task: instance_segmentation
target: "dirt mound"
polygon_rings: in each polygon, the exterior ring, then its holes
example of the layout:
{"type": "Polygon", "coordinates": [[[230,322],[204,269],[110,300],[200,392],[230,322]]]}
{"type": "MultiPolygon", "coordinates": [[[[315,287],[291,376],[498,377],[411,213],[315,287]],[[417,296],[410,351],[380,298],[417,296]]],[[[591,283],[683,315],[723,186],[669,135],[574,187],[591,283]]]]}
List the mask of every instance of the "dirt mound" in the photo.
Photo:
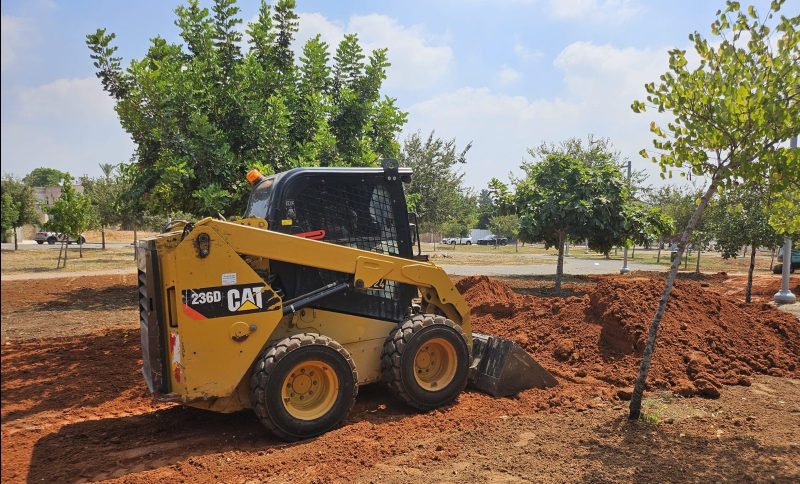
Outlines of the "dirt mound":
{"type": "MultiPolygon", "coordinates": [[[[618,394],[620,390],[631,386],[636,375],[650,322],[663,289],[663,281],[647,278],[626,279],[602,278],[584,297],[544,298],[515,295],[513,315],[503,306],[500,311],[486,303],[486,295],[477,291],[490,286],[489,298],[508,293],[498,281],[479,281],[468,288],[468,300],[472,305],[473,325],[477,331],[504,336],[519,343],[562,381],[605,386],[608,394],[618,394]]],[[[722,385],[747,384],[754,373],[797,377],[800,373],[800,326],[795,318],[766,304],[745,305],[731,300],[708,288],[706,283],[683,280],[676,283],[662,324],[650,374],[651,387],[668,389],[683,396],[695,395],[717,397],[722,385]]],[[[564,390],[571,394],[585,390],[571,388],[564,390]]]]}
{"type": "Polygon", "coordinates": [[[481,312],[489,312],[496,315],[510,316],[515,312],[517,304],[521,301],[521,297],[512,288],[505,284],[485,276],[470,276],[460,280],[456,285],[457,288],[473,310],[481,312]]]}

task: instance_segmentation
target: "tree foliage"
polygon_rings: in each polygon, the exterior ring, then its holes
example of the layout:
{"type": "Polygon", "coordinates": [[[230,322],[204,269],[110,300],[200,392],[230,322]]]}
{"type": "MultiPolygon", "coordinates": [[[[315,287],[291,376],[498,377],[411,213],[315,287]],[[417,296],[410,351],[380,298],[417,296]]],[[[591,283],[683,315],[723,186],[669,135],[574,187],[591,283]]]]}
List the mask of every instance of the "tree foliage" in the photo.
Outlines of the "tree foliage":
{"type": "Polygon", "coordinates": [[[274,8],[262,1],[258,15],[243,30],[236,0],[215,0],[210,12],[195,0],[190,0],[175,11],[182,44],[170,43],[160,36],[153,38],[147,53],[124,70],[114,42],[115,35],[101,28],[86,38],[99,79],[114,101],[122,125],[136,143],[135,164],[124,172],[132,192],[128,198],[141,197],[145,209],[158,214],[176,210],[200,214],[239,214],[246,200],[248,186],[242,175],[254,166],[269,174],[300,166],[372,166],[380,156],[397,157],[400,150],[396,138],[407,116],[395,106],[395,99],[379,94],[389,65],[386,48],[365,53],[355,35],[346,35],[336,49],[331,68],[330,48],[318,35],[304,44],[299,62],[295,61],[293,45],[299,22],[294,0],[278,0],[274,8]]]}
{"type": "MultiPolygon", "coordinates": [[[[791,185],[779,192],[771,194],[771,204],[769,218],[769,223],[771,227],[779,233],[796,237],[800,234],[800,187],[795,185],[791,185]]],[[[796,149],[794,153],[798,153],[796,149]]]]}
{"type": "Polygon", "coordinates": [[[417,132],[408,136],[404,142],[401,155],[399,160],[401,165],[412,168],[413,174],[406,190],[410,208],[418,214],[422,231],[437,231],[442,229],[444,223],[449,221],[451,226],[461,226],[458,232],[460,236],[466,235],[463,230],[468,231],[470,222],[474,217],[473,225],[477,220],[476,212],[477,198],[463,186],[463,173],[457,169],[466,163],[466,155],[472,145],[469,144],[459,151],[455,139],[446,140],[436,137],[433,131],[425,139],[417,132]]]}
{"type": "Polygon", "coordinates": [[[123,186],[120,181],[116,167],[111,164],[101,164],[101,168],[104,172],[104,176],[96,179],[88,179],[83,181],[84,193],[90,202],[93,215],[93,220],[101,230],[103,238],[102,241],[104,249],[105,247],[105,228],[116,225],[121,223],[123,218],[120,212],[120,204],[123,194],[123,186]]]}
{"type": "Polygon", "coordinates": [[[73,188],[71,176],[67,175],[64,180],[60,196],[46,211],[50,218],[46,225],[48,229],[67,236],[72,239],[76,239],[85,231],[90,228],[93,222],[93,216],[91,204],[89,198],[79,193],[73,188]]]}
{"type": "Polygon", "coordinates": [[[15,251],[17,247],[16,229],[27,224],[36,224],[40,222],[40,217],[36,209],[36,200],[31,186],[11,176],[5,176],[2,181],[2,229],[4,237],[7,230],[15,230],[14,235],[15,251]]]}
{"type": "Polygon", "coordinates": [[[744,246],[765,247],[774,250],[782,241],[782,236],[769,225],[769,203],[765,191],[755,187],[744,186],[739,188],[728,190],[721,195],[716,206],[715,215],[710,222],[716,241],[716,246],[723,258],[735,258],[740,255],[744,246]]]}
{"type": "Polygon", "coordinates": [[[525,168],[527,178],[518,182],[516,192],[516,204],[520,222],[519,239],[525,242],[544,242],[546,248],[556,246],[559,252],[555,286],[556,291],[560,291],[563,271],[563,248],[568,236],[575,239],[589,238],[591,246],[609,240],[617,240],[624,229],[625,220],[622,212],[627,198],[627,191],[624,179],[616,164],[608,160],[590,164],[568,153],[551,153],[539,161],[528,164],[525,168]]]}
{"type": "Polygon", "coordinates": [[[632,110],[640,113],[650,109],[670,113],[671,119],[664,127],[651,120],[650,129],[655,136],[652,151],[642,150],[641,154],[659,164],[663,176],[675,168],[708,178],[708,184],[681,236],[677,258],[673,263],[649,331],[642,362],[631,399],[629,419],[639,419],[642,397],[659,326],[664,314],[683,250],[700,218],[717,190],[730,188],[741,183],[761,184],[766,178],[776,193],[800,184],[800,156],[786,147],[784,142],[800,131],[800,52],[797,29],[800,25],[800,14],[789,17],[779,14],[784,0],[773,0],[765,14],[761,16],[754,7],[742,8],[740,2],[728,1],[725,8],[719,11],[711,25],[712,34],[716,39],[709,41],[696,31],[688,37],[699,61],[690,63],[684,50],[674,49],[669,52],[669,71],[660,76],[659,81],[646,84],[647,101],[634,100],[632,110]]]}
{"type": "Polygon", "coordinates": [[[1,195],[2,197],[2,209],[0,212],[0,228],[2,231],[2,237],[5,241],[8,231],[13,229],[19,214],[19,205],[13,198],[11,194],[4,190],[3,190],[1,195]]]}
{"type": "Polygon", "coordinates": [[[63,180],[65,179],[68,174],[57,169],[44,167],[40,167],[34,169],[22,179],[28,185],[35,187],[52,187],[60,185],[63,180]]]}
{"type": "Polygon", "coordinates": [[[504,215],[496,215],[490,218],[488,224],[488,228],[493,234],[511,239],[516,239],[519,233],[520,225],[519,217],[514,213],[510,214],[504,215]]]}

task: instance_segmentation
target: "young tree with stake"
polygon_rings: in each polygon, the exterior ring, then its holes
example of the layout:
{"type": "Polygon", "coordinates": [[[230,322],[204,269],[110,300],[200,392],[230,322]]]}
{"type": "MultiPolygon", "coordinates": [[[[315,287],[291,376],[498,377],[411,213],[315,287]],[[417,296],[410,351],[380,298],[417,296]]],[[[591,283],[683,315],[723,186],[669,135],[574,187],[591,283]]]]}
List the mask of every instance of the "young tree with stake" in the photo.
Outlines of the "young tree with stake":
{"type": "Polygon", "coordinates": [[[760,16],[753,6],[743,10],[738,2],[729,1],[711,25],[712,34],[720,40],[710,42],[696,32],[689,36],[699,59],[698,66],[689,66],[685,50],[673,49],[669,54],[669,71],[662,75],[658,84],[650,83],[645,86],[648,94],[645,102],[635,100],[631,108],[639,114],[650,107],[673,115],[665,130],[653,121],[649,127],[655,136],[653,153],[642,150],[641,154],[660,164],[663,174],[674,168],[685,168],[695,175],[707,177],[707,186],[680,238],[677,257],[672,263],[659,304],[651,322],[640,368],[631,397],[629,419],[636,420],[640,417],[642,398],[660,323],[664,315],[682,254],[693,231],[709,202],[717,191],[729,188],[740,182],[756,182],[768,175],[776,191],[798,182],[797,178],[780,174],[800,173],[800,157],[785,146],[785,141],[800,131],[800,53],[797,29],[800,24],[800,16],[788,17],[780,15],[783,0],[774,0],[765,16],[760,16]]]}

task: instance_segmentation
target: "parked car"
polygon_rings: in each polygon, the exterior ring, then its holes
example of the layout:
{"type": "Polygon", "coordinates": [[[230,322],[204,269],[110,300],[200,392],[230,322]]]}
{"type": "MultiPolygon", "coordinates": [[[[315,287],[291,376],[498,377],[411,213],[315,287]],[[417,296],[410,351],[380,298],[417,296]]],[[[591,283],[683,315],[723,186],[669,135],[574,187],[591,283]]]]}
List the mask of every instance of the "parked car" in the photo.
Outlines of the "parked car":
{"type": "MultiPolygon", "coordinates": [[[[790,273],[794,273],[796,269],[800,268],[800,249],[793,248],[791,252],[790,273]]],[[[773,266],[773,274],[781,274],[783,267],[783,247],[781,247],[778,254],[777,259],[778,264],[773,266]]]]}
{"type": "Polygon", "coordinates": [[[62,242],[66,241],[68,245],[69,244],[77,243],[80,244],[84,244],[86,241],[85,237],[81,235],[76,239],[69,239],[66,235],[48,231],[40,231],[35,234],[34,239],[37,243],[37,244],[41,245],[46,242],[51,245],[55,244],[57,242],[62,242]]]}
{"type": "Polygon", "coordinates": [[[497,245],[504,246],[508,244],[508,240],[506,237],[502,237],[495,235],[489,235],[482,238],[477,241],[477,245],[497,245]]]}
{"type": "Polygon", "coordinates": [[[453,237],[448,239],[450,245],[472,245],[472,241],[470,237],[453,237]]]}
{"type": "Polygon", "coordinates": [[[448,245],[452,244],[451,243],[451,238],[444,238],[441,240],[441,244],[448,245]]]}

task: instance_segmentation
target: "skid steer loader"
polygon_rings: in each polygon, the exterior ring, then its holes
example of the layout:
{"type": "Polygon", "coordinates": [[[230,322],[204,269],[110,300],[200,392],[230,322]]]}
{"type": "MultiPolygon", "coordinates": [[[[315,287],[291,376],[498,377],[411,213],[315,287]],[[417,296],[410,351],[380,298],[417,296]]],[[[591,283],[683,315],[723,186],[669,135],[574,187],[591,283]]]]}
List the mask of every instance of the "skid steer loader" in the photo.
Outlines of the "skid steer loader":
{"type": "Polygon", "coordinates": [[[412,172],[387,159],[381,168],[298,168],[266,178],[253,169],[246,175],[253,188],[244,218],[233,222],[208,217],[197,222],[175,221],[161,235],[138,241],[137,255],[143,373],[148,387],[156,398],[225,413],[252,407],[259,420],[280,439],[295,440],[319,435],[339,425],[353,406],[359,385],[381,382],[402,401],[424,412],[454,401],[467,384],[496,396],[510,396],[526,388],[554,386],[557,381],[516,344],[501,338],[471,332],[469,307],[444,271],[421,254],[415,216],[408,213],[402,182],[409,180],[412,172]]]}

